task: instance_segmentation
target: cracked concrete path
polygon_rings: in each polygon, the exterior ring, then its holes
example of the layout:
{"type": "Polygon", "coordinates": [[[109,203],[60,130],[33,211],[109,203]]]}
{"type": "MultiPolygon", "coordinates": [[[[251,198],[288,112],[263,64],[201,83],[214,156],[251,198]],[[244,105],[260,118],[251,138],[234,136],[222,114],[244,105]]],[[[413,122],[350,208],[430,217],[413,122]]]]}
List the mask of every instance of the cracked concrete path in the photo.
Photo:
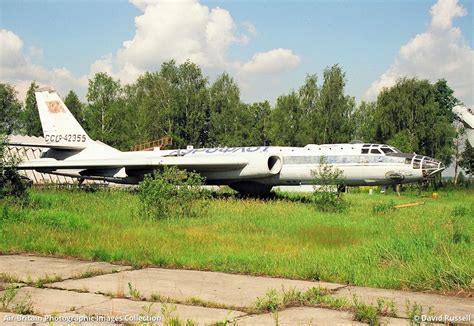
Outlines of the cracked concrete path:
{"type": "Polygon", "coordinates": [[[307,307],[292,307],[276,313],[271,313],[256,315],[251,315],[239,318],[236,321],[238,325],[246,326],[255,325],[263,325],[265,326],[276,325],[277,318],[280,325],[365,325],[362,323],[353,321],[351,312],[339,311],[321,308],[307,307]]]}
{"type": "Polygon", "coordinates": [[[344,297],[349,299],[356,295],[362,301],[367,303],[376,304],[378,299],[384,299],[393,300],[397,311],[397,315],[403,317],[407,317],[407,299],[411,305],[416,304],[423,306],[423,312],[427,314],[430,307],[435,315],[450,315],[461,316],[471,314],[474,320],[474,298],[464,298],[451,296],[447,296],[428,293],[413,292],[394,290],[350,286],[337,290],[334,295],[338,297],[344,297]]]}
{"type": "Polygon", "coordinates": [[[148,299],[154,294],[179,300],[194,298],[239,307],[247,306],[253,304],[258,297],[264,296],[268,289],[273,288],[277,290],[294,288],[304,291],[312,287],[322,287],[332,290],[343,287],[343,285],[331,283],[294,280],[276,278],[252,276],[201,271],[152,268],[148,268],[140,270],[128,271],[112,274],[103,275],[91,278],[65,281],[53,283],[49,286],[57,288],[72,290],[86,290],[93,293],[102,293],[123,296],[129,296],[128,284],[139,291],[140,295],[148,299]]]}
{"type": "Polygon", "coordinates": [[[56,277],[60,279],[66,279],[78,277],[84,277],[88,275],[97,274],[110,273],[116,271],[130,270],[130,266],[115,265],[102,262],[95,262],[46,257],[42,257],[30,255],[0,255],[0,275],[17,277],[15,278],[22,282],[34,282],[40,279],[51,278],[56,277]]]}
{"type": "MultiPolygon", "coordinates": [[[[202,325],[228,320],[233,321],[238,325],[275,325],[275,315],[270,313],[256,314],[247,314],[239,310],[248,311],[254,304],[258,297],[264,296],[268,289],[294,289],[304,291],[312,287],[321,287],[331,290],[332,296],[345,298],[351,303],[354,294],[363,302],[376,304],[378,298],[392,299],[396,307],[398,317],[406,317],[406,300],[423,306],[423,312],[428,313],[429,306],[433,308],[435,314],[445,314],[453,316],[471,315],[474,320],[474,299],[432,294],[349,286],[331,283],[305,281],[201,271],[152,268],[132,270],[127,266],[23,255],[0,256],[0,272],[21,280],[42,278],[46,275],[59,275],[67,280],[48,284],[44,284],[45,288],[37,288],[25,285],[19,289],[15,298],[16,302],[30,299],[35,314],[44,315],[58,313],[62,316],[112,316],[141,315],[164,316],[162,308],[169,312],[170,317],[178,317],[182,320],[190,319],[202,325]],[[165,304],[149,302],[152,298],[158,300],[166,298],[181,304],[165,304]],[[94,276],[96,268],[104,275],[94,276]]],[[[278,321],[280,325],[329,325],[338,324],[351,325],[360,323],[353,321],[353,312],[311,307],[291,307],[278,312],[278,321]]],[[[409,324],[409,319],[384,317],[380,319],[384,324],[399,325],[409,324]]],[[[4,322],[3,317],[11,314],[2,312],[0,316],[0,325],[13,325],[4,322]]],[[[15,278],[7,279],[11,282],[15,278]]],[[[32,325],[27,322],[23,325],[32,325]]]]}
{"type": "MultiPolygon", "coordinates": [[[[38,316],[56,315],[67,316],[102,316],[120,317],[144,315],[155,316],[161,316],[161,312],[162,304],[158,303],[142,301],[136,301],[125,299],[111,298],[103,295],[97,294],[42,288],[23,287],[19,290],[17,295],[14,300],[9,305],[13,307],[20,303],[30,302],[34,314],[38,316]]],[[[182,320],[190,319],[202,325],[233,319],[245,315],[243,312],[224,309],[220,309],[176,304],[167,306],[172,317],[177,317],[182,320]]],[[[0,322],[3,326],[4,318],[0,322]]]]}

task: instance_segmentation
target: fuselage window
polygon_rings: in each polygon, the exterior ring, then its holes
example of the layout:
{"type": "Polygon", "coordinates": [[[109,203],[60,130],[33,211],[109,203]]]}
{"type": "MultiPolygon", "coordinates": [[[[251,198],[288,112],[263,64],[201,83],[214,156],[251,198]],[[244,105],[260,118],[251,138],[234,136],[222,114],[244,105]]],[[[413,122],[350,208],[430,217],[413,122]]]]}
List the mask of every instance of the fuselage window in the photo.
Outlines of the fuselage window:
{"type": "Polygon", "coordinates": [[[362,154],[368,154],[369,149],[367,148],[363,148],[361,151],[362,154]]]}
{"type": "Polygon", "coordinates": [[[371,149],[370,153],[373,154],[381,154],[381,153],[378,149],[374,148],[372,149],[371,149]]]}
{"type": "Polygon", "coordinates": [[[386,148],[382,147],[381,150],[385,153],[389,153],[393,152],[390,148],[386,148]]]}

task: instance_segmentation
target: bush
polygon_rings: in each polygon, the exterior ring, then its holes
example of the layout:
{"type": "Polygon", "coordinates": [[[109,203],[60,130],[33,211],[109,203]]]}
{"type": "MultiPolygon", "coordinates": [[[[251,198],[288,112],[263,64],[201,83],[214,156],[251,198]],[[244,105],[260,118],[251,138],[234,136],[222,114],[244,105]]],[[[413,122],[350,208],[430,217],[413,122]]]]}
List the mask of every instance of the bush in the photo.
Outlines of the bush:
{"type": "Polygon", "coordinates": [[[16,167],[17,163],[18,163],[16,158],[6,155],[6,145],[4,139],[0,135],[0,199],[7,198],[11,199],[16,203],[18,203],[25,206],[28,202],[28,194],[27,192],[28,184],[22,176],[18,174],[16,167]]]}
{"type": "Polygon", "coordinates": [[[180,170],[175,167],[165,167],[162,171],[158,171],[151,175],[147,175],[143,181],[139,184],[138,192],[142,207],[144,216],[160,219],[165,218],[191,218],[204,214],[206,200],[209,196],[208,192],[201,187],[204,183],[204,178],[197,173],[180,170]]]}
{"type": "Polygon", "coordinates": [[[314,184],[313,201],[317,208],[322,211],[342,211],[347,207],[347,203],[344,199],[342,195],[338,190],[339,187],[345,187],[345,179],[343,176],[343,171],[330,165],[324,157],[321,157],[319,166],[316,170],[310,171],[314,179],[314,184]]]}

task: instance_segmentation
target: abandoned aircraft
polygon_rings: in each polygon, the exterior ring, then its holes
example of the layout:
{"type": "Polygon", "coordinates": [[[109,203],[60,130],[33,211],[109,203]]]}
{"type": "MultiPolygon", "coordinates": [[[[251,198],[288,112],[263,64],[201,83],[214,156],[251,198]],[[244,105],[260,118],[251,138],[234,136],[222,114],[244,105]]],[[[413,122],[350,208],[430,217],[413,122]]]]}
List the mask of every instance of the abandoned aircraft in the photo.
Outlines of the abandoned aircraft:
{"type": "Polygon", "coordinates": [[[196,171],[206,178],[206,183],[210,185],[228,185],[241,193],[262,194],[269,192],[273,186],[284,185],[309,185],[314,183],[313,170],[317,170],[322,158],[330,165],[342,170],[346,185],[384,185],[417,182],[422,181],[442,171],[445,167],[441,162],[426,156],[401,152],[392,146],[380,144],[326,144],[322,145],[310,144],[303,147],[280,147],[276,146],[212,148],[141,151],[122,152],[101,142],[92,140],[86,133],[65,105],[56,92],[49,89],[41,89],[35,93],[45,140],[45,144],[11,144],[16,145],[44,147],[41,158],[20,163],[19,168],[84,179],[102,180],[115,183],[128,184],[135,184],[141,181],[145,175],[165,166],[175,166],[179,168],[196,171]]]}

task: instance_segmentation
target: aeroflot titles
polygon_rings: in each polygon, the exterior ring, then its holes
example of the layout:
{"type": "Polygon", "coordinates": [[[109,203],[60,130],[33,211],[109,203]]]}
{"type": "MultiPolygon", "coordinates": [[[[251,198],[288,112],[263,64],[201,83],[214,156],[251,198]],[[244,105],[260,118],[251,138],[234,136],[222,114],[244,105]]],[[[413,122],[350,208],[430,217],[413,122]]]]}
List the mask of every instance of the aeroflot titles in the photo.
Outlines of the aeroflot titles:
{"type": "Polygon", "coordinates": [[[258,147],[235,147],[213,148],[187,149],[181,149],[172,151],[169,155],[174,155],[178,156],[191,155],[199,153],[207,154],[222,153],[234,153],[232,154],[241,153],[255,153],[259,152],[260,153],[267,152],[269,148],[268,146],[262,146],[258,147]]]}

